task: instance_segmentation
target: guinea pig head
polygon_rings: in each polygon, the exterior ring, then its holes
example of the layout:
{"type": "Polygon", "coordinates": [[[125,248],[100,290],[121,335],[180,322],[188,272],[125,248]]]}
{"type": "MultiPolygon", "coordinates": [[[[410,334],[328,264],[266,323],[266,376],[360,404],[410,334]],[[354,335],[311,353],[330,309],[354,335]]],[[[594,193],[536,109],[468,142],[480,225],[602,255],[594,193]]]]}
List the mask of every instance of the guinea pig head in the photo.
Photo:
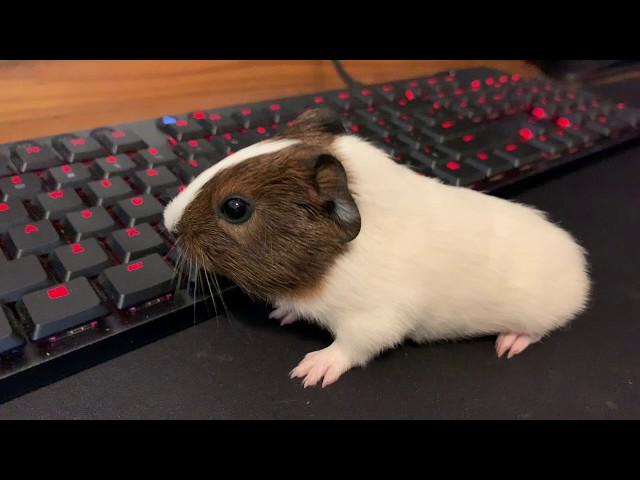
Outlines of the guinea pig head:
{"type": "Polygon", "coordinates": [[[313,291],[339,254],[343,254],[360,230],[360,214],[349,186],[349,178],[341,162],[319,144],[308,144],[296,139],[275,139],[251,146],[228,157],[197,177],[165,210],[165,226],[176,236],[178,248],[182,254],[207,270],[224,276],[232,280],[251,296],[268,300],[313,291]]]}

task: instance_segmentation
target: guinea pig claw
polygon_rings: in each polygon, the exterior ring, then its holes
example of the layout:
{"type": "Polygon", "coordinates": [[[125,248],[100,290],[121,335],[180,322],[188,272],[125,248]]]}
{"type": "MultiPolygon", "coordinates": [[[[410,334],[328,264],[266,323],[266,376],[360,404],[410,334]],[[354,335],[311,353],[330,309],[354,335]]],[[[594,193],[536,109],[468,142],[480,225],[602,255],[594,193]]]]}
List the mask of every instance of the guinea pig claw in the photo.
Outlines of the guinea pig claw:
{"type": "Polygon", "coordinates": [[[536,342],[540,339],[527,334],[509,333],[501,333],[497,338],[495,345],[497,357],[500,358],[507,352],[507,360],[521,353],[531,344],[536,342]]]}

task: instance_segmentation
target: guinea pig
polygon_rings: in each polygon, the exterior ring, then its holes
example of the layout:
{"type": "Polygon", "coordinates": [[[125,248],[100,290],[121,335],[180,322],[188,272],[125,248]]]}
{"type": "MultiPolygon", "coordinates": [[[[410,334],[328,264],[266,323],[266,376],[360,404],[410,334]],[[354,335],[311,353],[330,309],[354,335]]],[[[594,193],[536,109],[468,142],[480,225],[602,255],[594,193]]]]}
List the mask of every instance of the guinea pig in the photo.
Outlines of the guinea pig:
{"type": "Polygon", "coordinates": [[[329,385],[354,366],[363,366],[382,352],[410,339],[419,342],[496,335],[495,349],[498,357],[513,357],[554,330],[564,326],[587,306],[590,284],[585,252],[570,234],[550,221],[538,210],[466,188],[445,185],[438,180],[417,174],[362,138],[346,132],[337,116],[328,110],[308,110],[279,135],[236,152],[204,171],[167,205],[164,214],[165,227],[175,235],[178,251],[210,272],[222,274],[254,298],[264,299],[276,307],[269,316],[287,324],[303,318],[330,330],[335,340],[329,347],[307,354],[289,374],[303,380],[303,386],[329,385]]]}

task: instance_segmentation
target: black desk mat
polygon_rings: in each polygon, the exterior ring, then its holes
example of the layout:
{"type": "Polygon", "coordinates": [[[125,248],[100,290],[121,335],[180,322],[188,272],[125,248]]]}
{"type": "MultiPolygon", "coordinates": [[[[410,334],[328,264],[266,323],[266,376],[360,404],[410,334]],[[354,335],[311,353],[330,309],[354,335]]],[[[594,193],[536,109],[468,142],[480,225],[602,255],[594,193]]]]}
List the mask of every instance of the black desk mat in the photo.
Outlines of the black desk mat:
{"type": "MultiPolygon", "coordinates": [[[[510,361],[496,359],[493,349],[493,337],[464,342],[421,345],[407,344],[373,361],[367,368],[353,370],[328,389],[303,389],[286,375],[307,352],[329,345],[329,335],[307,324],[282,327],[267,319],[268,309],[241,297],[233,302],[233,320],[223,316],[195,326],[0,405],[0,419],[33,418],[124,419],[170,418],[183,419],[530,419],[640,419],[640,145],[603,155],[577,170],[562,172],[511,191],[509,196],[549,212],[551,218],[570,230],[588,250],[594,284],[592,306],[565,331],[559,332],[510,361]]],[[[600,88],[600,93],[640,107],[640,83],[629,82],[600,88]]]]}

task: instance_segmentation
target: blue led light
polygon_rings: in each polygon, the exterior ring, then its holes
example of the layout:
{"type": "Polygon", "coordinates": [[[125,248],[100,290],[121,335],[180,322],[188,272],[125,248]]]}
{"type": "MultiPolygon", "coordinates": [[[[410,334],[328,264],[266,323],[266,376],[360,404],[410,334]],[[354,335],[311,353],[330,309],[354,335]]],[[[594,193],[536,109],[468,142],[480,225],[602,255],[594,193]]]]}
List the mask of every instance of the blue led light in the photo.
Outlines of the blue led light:
{"type": "Polygon", "coordinates": [[[169,116],[163,116],[162,119],[163,124],[167,125],[171,124],[175,124],[177,120],[176,118],[169,116]]]}

